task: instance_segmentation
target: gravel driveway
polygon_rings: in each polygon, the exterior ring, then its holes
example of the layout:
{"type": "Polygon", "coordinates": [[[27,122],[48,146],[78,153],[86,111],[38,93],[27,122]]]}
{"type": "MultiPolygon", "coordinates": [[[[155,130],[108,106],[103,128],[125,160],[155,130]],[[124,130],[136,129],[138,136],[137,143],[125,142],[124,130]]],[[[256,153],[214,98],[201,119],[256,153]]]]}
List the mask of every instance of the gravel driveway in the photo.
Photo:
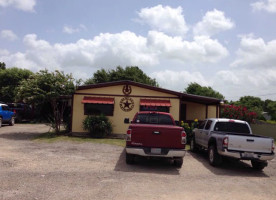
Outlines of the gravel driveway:
{"type": "Polygon", "coordinates": [[[140,159],[138,164],[129,166],[125,164],[124,148],[110,145],[86,143],[66,142],[45,143],[31,140],[34,136],[48,131],[49,127],[42,125],[25,125],[17,124],[13,127],[3,126],[0,130],[0,199],[13,199],[17,200],[46,199],[52,200],[69,199],[117,199],[121,200],[128,199],[143,200],[147,199],[166,200],[177,199],[200,200],[212,199],[237,200],[241,199],[248,200],[276,200],[276,163],[275,159],[269,162],[268,167],[262,172],[257,172],[251,169],[249,162],[240,162],[226,161],[223,166],[216,168],[210,167],[205,153],[195,154],[188,152],[184,159],[183,167],[179,170],[172,166],[168,160],[148,160],[140,159]]]}

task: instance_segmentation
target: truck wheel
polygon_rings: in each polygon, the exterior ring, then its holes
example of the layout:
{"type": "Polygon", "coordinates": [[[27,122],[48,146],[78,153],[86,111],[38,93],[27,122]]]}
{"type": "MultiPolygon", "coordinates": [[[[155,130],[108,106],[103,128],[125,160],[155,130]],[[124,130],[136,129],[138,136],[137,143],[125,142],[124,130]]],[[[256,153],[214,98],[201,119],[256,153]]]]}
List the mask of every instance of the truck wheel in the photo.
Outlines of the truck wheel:
{"type": "Polygon", "coordinates": [[[191,140],[190,145],[190,150],[193,152],[197,152],[198,150],[195,140],[194,136],[191,140]]]}
{"type": "Polygon", "coordinates": [[[252,167],[256,170],[261,171],[267,166],[267,162],[265,161],[266,162],[254,161],[256,160],[251,160],[252,167]]]}
{"type": "Polygon", "coordinates": [[[15,123],[15,119],[16,118],[12,117],[9,123],[10,126],[13,126],[15,123]]]}
{"type": "Polygon", "coordinates": [[[135,156],[132,154],[130,154],[126,153],[126,163],[129,164],[134,164],[134,162],[135,156]]]}
{"type": "Polygon", "coordinates": [[[221,164],[222,163],[222,159],[220,155],[219,155],[215,146],[214,145],[210,145],[208,149],[208,153],[209,163],[213,166],[217,166],[221,164]]]}
{"type": "Polygon", "coordinates": [[[176,168],[181,168],[183,163],[183,158],[176,158],[178,159],[174,159],[174,166],[178,167],[176,168]]]}
{"type": "Polygon", "coordinates": [[[2,118],[0,116],[0,129],[2,126],[2,118]]]}

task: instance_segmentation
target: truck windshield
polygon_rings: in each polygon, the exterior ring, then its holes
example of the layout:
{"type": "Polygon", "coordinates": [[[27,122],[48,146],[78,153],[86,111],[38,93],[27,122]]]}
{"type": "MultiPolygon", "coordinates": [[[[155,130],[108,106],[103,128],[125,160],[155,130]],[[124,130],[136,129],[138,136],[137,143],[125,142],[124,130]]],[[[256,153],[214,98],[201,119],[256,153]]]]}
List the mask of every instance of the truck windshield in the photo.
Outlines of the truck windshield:
{"type": "Polygon", "coordinates": [[[240,123],[228,122],[217,122],[214,128],[215,131],[228,132],[238,133],[243,134],[250,134],[250,130],[247,124],[240,123]]]}
{"type": "Polygon", "coordinates": [[[169,115],[152,114],[139,114],[136,119],[134,123],[149,124],[159,124],[170,125],[174,125],[173,121],[169,115]]]}

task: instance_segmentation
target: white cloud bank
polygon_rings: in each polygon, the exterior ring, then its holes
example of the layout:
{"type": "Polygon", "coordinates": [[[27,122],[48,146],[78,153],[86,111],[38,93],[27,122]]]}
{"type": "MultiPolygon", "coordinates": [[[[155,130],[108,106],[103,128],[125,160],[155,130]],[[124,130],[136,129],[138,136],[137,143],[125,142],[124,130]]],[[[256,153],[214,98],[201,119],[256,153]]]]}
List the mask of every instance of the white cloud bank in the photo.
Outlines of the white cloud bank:
{"type": "Polygon", "coordinates": [[[246,35],[242,36],[241,37],[240,47],[237,52],[237,59],[230,65],[233,67],[237,67],[258,68],[272,68],[276,69],[276,58],[275,54],[276,50],[276,40],[273,40],[266,43],[262,38],[254,38],[254,37],[251,33],[250,35],[246,35]]]}
{"type": "Polygon", "coordinates": [[[11,30],[2,30],[0,34],[1,38],[11,41],[14,41],[18,39],[17,35],[11,30]]]}
{"type": "Polygon", "coordinates": [[[230,18],[226,18],[224,12],[214,9],[213,11],[209,11],[203,16],[202,21],[198,22],[193,29],[194,34],[197,35],[206,35],[211,36],[220,32],[232,29],[235,25],[230,18]]]}
{"type": "Polygon", "coordinates": [[[36,0],[0,0],[0,6],[5,7],[13,7],[19,10],[25,11],[28,12],[34,12],[34,8],[36,4],[36,0]]]}
{"type": "Polygon", "coordinates": [[[148,24],[151,28],[155,30],[164,32],[168,34],[184,36],[187,32],[189,28],[188,27],[185,21],[184,16],[182,13],[182,7],[172,8],[168,6],[165,6],[159,5],[154,7],[141,9],[139,13],[138,14],[140,18],[143,22],[144,23],[148,24]]]}
{"type": "Polygon", "coordinates": [[[252,4],[251,5],[253,9],[253,10],[257,11],[255,10],[263,10],[267,11],[271,13],[276,13],[276,0],[265,0],[267,1],[261,0],[263,1],[258,1],[252,4]]]}

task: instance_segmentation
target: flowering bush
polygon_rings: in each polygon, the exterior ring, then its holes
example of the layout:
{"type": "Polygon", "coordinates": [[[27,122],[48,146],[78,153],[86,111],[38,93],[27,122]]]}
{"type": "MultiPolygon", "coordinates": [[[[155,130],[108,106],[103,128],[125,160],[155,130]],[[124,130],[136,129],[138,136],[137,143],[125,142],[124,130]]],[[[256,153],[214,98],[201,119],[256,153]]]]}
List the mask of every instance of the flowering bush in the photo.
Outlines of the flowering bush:
{"type": "Polygon", "coordinates": [[[194,122],[191,123],[191,127],[188,123],[184,123],[184,121],[181,121],[180,126],[183,127],[187,135],[187,143],[189,144],[192,137],[193,129],[196,128],[197,128],[198,124],[198,119],[195,119],[194,122]]]}
{"type": "Polygon", "coordinates": [[[249,111],[246,107],[242,106],[228,105],[224,105],[223,109],[222,110],[222,117],[227,118],[234,119],[238,119],[246,121],[250,123],[254,122],[256,120],[257,116],[256,112],[249,111]]]}

